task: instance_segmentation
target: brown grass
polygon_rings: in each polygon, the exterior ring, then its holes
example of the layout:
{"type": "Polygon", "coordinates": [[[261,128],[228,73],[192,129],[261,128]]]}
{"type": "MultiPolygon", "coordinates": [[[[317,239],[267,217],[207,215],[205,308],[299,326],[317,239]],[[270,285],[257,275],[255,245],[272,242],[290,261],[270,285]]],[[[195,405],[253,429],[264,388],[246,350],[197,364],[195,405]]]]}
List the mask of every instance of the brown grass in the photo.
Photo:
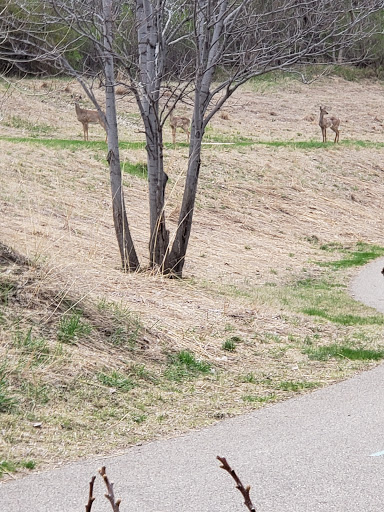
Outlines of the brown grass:
{"type": "MultiPolygon", "coordinates": [[[[10,393],[24,397],[18,411],[3,415],[0,459],[36,460],[39,468],[74,458],[124,449],[133,443],[176,434],[295,395],[295,391],[282,389],[284,382],[305,383],[306,388],[327,385],[368,367],[374,363],[330,359],[326,361],[311,360],[302,352],[308,342],[325,344],[362,335],[372,347],[380,343],[381,327],[347,327],[303,315],[288,288],[299,279],[329,276],[316,262],[342,257],[321,249],[321,244],[336,242],[351,249],[359,241],[383,246],[383,148],[340,144],[311,149],[265,146],[204,146],[200,186],[183,281],[171,281],[150,273],[122,274],[112,222],[108,172],[103,148],[53,149],[43,145],[1,139],[0,210],[2,217],[1,241],[27,257],[32,264],[9,262],[2,264],[2,279],[9,279],[17,288],[8,308],[4,303],[0,353],[7,363],[10,393]],[[176,382],[168,378],[169,355],[185,349],[211,364],[212,372],[176,382]],[[134,346],[115,346],[108,335],[117,323],[100,304],[113,304],[140,320],[140,328],[134,346]],[[56,339],[60,319],[75,302],[82,310],[83,319],[92,327],[91,333],[68,345],[56,339]],[[24,355],[15,342],[17,332],[25,333],[29,330],[49,343],[50,357],[42,364],[34,365],[34,354],[24,355]],[[128,393],[101,383],[96,375],[116,370],[136,383],[128,393]],[[223,351],[223,341],[234,338],[236,351],[223,351]],[[46,389],[47,401],[41,401],[42,388],[46,389]]],[[[324,104],[341,118],[341,140],[382,141],[381,111],[383,88],[380,82],[349,83],[339,79],[329,79],[307,86],[291,82],[256,91],[249,85],[236,95],[226,107],[226,120],[214,118],[208,131],[208,136],[245,137],[258,141],[321,140],[321,131],[317,124],[318,105],[324,104]]],[[[69,94],[79,92],[76,83],[25,80],[9,93],[3,105],[2,137],[29,137],[33,123],[56,139],[82,139],[82,126],[77,122],[69,94]]],[[[126,174],[124,181],[130,226],[143,266],[147,261],[148,232],[147,189],[146,181],[126,174]]],[[[186,147],[166,148],[166,170],[171,180],[166,212],[170,229],[175,230],[188,152],[186,147]]],[[[144,141],[133,98],[123,95],[119,100],[121,140],[144,141]]],[[[145,162],[145,150],[122,150],[122,158],[134,162],[145,162]]],[[[91,126],[90,140],[104,140],[102,127],[91,126]]],[[[346,285],[352,273],[349,269],[333,278],[346,285]]],[[[172,141],[169,126],[164,139],[172,141]]]]}

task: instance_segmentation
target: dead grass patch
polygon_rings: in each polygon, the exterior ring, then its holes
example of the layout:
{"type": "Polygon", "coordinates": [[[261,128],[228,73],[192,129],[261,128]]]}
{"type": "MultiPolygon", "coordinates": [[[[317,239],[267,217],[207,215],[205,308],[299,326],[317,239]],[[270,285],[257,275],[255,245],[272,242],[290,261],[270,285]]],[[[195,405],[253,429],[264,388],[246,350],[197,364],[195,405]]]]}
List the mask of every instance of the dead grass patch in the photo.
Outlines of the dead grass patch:
{"type": "MultiPolygon", "coordinates": [[[[351,313],[345,288],[354,269],[321,266],[355,251],[358,241],[383,247],[383,186],[382,147],[358,147],[353,140],[382,141],[382,130],[374,119],[382,104],[382,86],[379,82],[347,83],[338,79],[305,86],[299,84],[256,91],[244,87],[227,106],[228,120],[213,119],[209,136],[283,141],[320,139],[321,133],[317,123],[317,104],[326,103],[342,118],[341,140],[350,139],[350,144],[308,148],[262,145],[204,146],[199,193],[184,280],[174,282],[149,273],[121,274],[111,214],[111,202],[102,129],[94,127],[90,137],[98,143],[60,147],[0,139],[2,156],[0,179],[0,212],[3,218],[0,284],[1,357],[5,365],[0,374],[3,396],[14,401],[1,413],[2,429],[1,460],[36,462],[38,469],[70,459],[121,450],[137,442],[173,435],[335,382],[377,363],[336,357],[317,359],[308,357],[308,350],[337,343],[350,347],[382,350],[382,327],[379,323],[347,325],[303,313],[304,307],[331,308],[337,299],[341,313],[351,313]],[[184,351],[210,371],[193,371],[177,357],[184,351]],[[74,333],[68,340],[57,335],[64,316],[74,322],[74,333]],[[24,257],[13,257],[9,247],[16,248],[24,257]],[[233,342],[233,351],[222,348],[228,340],[233,342]]],[[[78,86],[55,80],[42,87],[40,81],[25,81],[25,89],[13,91],[4,107],[5,121],[16,111],[21,119],[51,126],[57,139],[83,138],[69,97],[78,86]]],[[[146,263],[149,232],[146,181],[136,175],[123,175],[131,229],[142,263],[146,263]]],[[[178,204],[182,193],[188,148],[166,147],[166,168],[171,183],[166,213],[171,231],[176,228],[178,204]]],[[[137,114],[131,99],[121,94],[119,104],[123,140],[142,142],[137,114]]],[[[15,137],[30,135],[21,121],[18,126],[0,123],[0,136],[15,137]]],[[[122,158],[134,164],[146,161],[143,147],[122,149],[122,158]]],[[[369,309],[358,305],[352,314],[366,318],[376,314],[369,309]]]]}

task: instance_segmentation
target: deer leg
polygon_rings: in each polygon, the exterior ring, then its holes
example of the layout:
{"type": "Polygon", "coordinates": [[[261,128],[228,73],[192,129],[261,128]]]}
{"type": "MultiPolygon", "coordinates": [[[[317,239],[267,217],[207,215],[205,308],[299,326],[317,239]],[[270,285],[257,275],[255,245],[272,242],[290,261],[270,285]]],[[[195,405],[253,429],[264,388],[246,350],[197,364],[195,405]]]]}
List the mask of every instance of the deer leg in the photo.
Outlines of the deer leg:
{"type": "Polygon", "coordinates": [[[339,141],[339,131],[337,128],[335,131],[336,136],[335,134],[335,136],[334,143],[338,143],[339,141]]]}
{"type": "Polygon", "coordinates": [[[85,141],[89,140],[88,139],[88,125],[87,123],[83,123],[84,140],[85,141]]]}
{"type": "Polygon", "coordinates": [[[323,143],[326,143],[326,128],[322,128],[323,143]]]}
{"type": "Polygon", "coordinates": [[[176,142],[176,128],[172,127],[172,132],[173,144],[177,143],[176,142]]]}
{"type": "Polygon", "coordinates": [[[339,140],[339,131],[337,127],[335,126],[331,126],[331,129],[334,131],[335,135],[334,143],[337,143],[339,140]]]}

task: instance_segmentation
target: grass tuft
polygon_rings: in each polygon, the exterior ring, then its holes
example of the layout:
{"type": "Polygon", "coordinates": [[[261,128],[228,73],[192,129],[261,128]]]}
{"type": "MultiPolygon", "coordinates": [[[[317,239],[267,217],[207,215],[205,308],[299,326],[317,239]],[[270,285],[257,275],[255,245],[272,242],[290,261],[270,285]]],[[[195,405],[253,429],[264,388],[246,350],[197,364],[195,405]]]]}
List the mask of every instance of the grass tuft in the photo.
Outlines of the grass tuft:
{"type": "Polygon", "coordinates": [[[124,161],[123,163],[122,161],[121,167],[123,172],[144,179],[146,179],[148,175],[147,166],[147,164],[143,163],[138,163],[134,164],[128,161],[124,161]]]}
{"type": "Polygon", "coordinates": [[[0,413],[4,413],[11,412],[15,407],[17,403],[16,399],[9,395],[9,385],[7,376],[8,370],[6,360],[0,366],[0,413]]]}
{"type": "Polygon", "coordinates": [[[130,311],[125,305],[114,302],[109,302],[103,299],[97,305],[98,310],[109,315],[111,320],[111,326],[106,333],[107,336],[110,342],[115,346],[127,347],[131,349],[134,349],[140,334],[143,329],[143,325],[139,317],[130,311]]]}
{"type": "Polygon", "coordinates": [[[301,381],[282,381],[277,384],[277,389],[279,389],[285,391],[292,391],[296,392],[305,389],[312,389],[316,388],[320,386],[320,383],[315,382],[301,381]]]}
{"type": "Polygon", "coordinates": [[[269,402],[275,400],[276,396],[275,394],[271,394],[266,396],[252,395],[246,395],[242,396],[242,400],[245,402],[254,403],[254,402],[259,403],[264,403],[269,402]]]}
{"type": "Polygon", "coordinates": [[[88,324],[83,321],[80,313],[74,313],[69,314],[69,313],[64,314],[60,320],[57,336],[58,340],[64,343],[75,343],[79,339],[90,334],[92,328],[88,324]]]}
{"type": "Polygon", "coordinates": [[[17,471],[18,471],[19,468],[23,468],[31,470],[35,469],[37,465],[35,461],[31,460],[28,460],[17,462],[6,460],[1,460],[0,463],[0,478],[5,474],[13,473],[17,471]]]}
{"type": "Polygon", "coordinates": [[[19,350],[23,355],[32,355],[32,361],[37,364],[46,362],[49,358],[50,354],[50,348],[48,342],[44,338],[40,338],[34,337],[32,331],[32,327],[25,332],[19,330],[16,331],[14,340],[14,344],[19,350]]]}
{"type": "Polygon", "coordinates": [[[15,288],[14,284],[10,282],[5,281],[0,283],[0,304],[6,306],[8,305],[10,296],[11,296],[15,288]]]}
{"type": "Polygon", "coordinates": [[[168,367],[165,372],[166,377],[170,380],[179,381],[196,377],[200,374],[207,374],[211,373],[211,367],[210,363],[196,359],[195,355],[191,352],[184,350],[170,356],[169,355],[168,367]]]}
{"type": "Polygon", "coordinates": [[[226,351],[230,351],[232,352],[236,350],[236,344],[233,338],[228,338],[230,339],[225,340],[222,345],[222,349],[226,351]]]}
{"type": "Polygon", "coordinates": [[[246,374],[239,377],[240,382],[247,383],[255,384],[258,382],[253,372],[250,372],[246,374]]]}
{"type": "Polygon", "coordinates": [[[109,373],[101,372],[97,374],[97,378],[99,382],[111,388],[115,388],[120,391],[127,392],[133,389],[137,385],[133,381],[123,374],[115,370],[109,373]]]}

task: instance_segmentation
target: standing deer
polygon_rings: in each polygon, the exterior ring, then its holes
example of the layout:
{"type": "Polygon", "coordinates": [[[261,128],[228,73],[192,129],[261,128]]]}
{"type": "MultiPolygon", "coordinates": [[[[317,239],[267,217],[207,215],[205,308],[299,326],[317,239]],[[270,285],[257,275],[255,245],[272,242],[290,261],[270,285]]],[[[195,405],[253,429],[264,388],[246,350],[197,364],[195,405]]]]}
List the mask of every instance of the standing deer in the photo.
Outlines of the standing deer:
{"type": "Polygon", "coordinates": [[[173,111],[170,111],[169,118],[172,131],[173,144],[177,143],[176,142],[176,130],[178,127],[183,129],[182,130],[187,134],[187,142],[189,142],[190,134],[190,125],[191,121],[189,118],[180,116],[174,116],[172,112],[173,111]]]}
{"type": "Polygon", "coordinates": [[[101,116],[97,110],[84,109],[80,107],[79,102],[82,96],[78,95],[79,96],[74,96],[75,104],[75,108],[78,121],[82,123],[83,127],[84,136],[84,140],[87,141],[89,140],[88,135],[88,125],[94,123],[99,123],[104,129],[106,133],[106,142],[107,140],[107,129],[104,121],[101,116]]]}
{"type": "Polygon", "coordinates": [[[326,118],[325,115],[328,115],[326,108],[320,106],[320,114],[319,125],[322,131],[323,143],[327,142],[326,137],[326,132],[327,128],[331,128],[335,132],[335,136],[334,143],[339,142],[339,131],[340,119],[333,116],[326,118]]]}

